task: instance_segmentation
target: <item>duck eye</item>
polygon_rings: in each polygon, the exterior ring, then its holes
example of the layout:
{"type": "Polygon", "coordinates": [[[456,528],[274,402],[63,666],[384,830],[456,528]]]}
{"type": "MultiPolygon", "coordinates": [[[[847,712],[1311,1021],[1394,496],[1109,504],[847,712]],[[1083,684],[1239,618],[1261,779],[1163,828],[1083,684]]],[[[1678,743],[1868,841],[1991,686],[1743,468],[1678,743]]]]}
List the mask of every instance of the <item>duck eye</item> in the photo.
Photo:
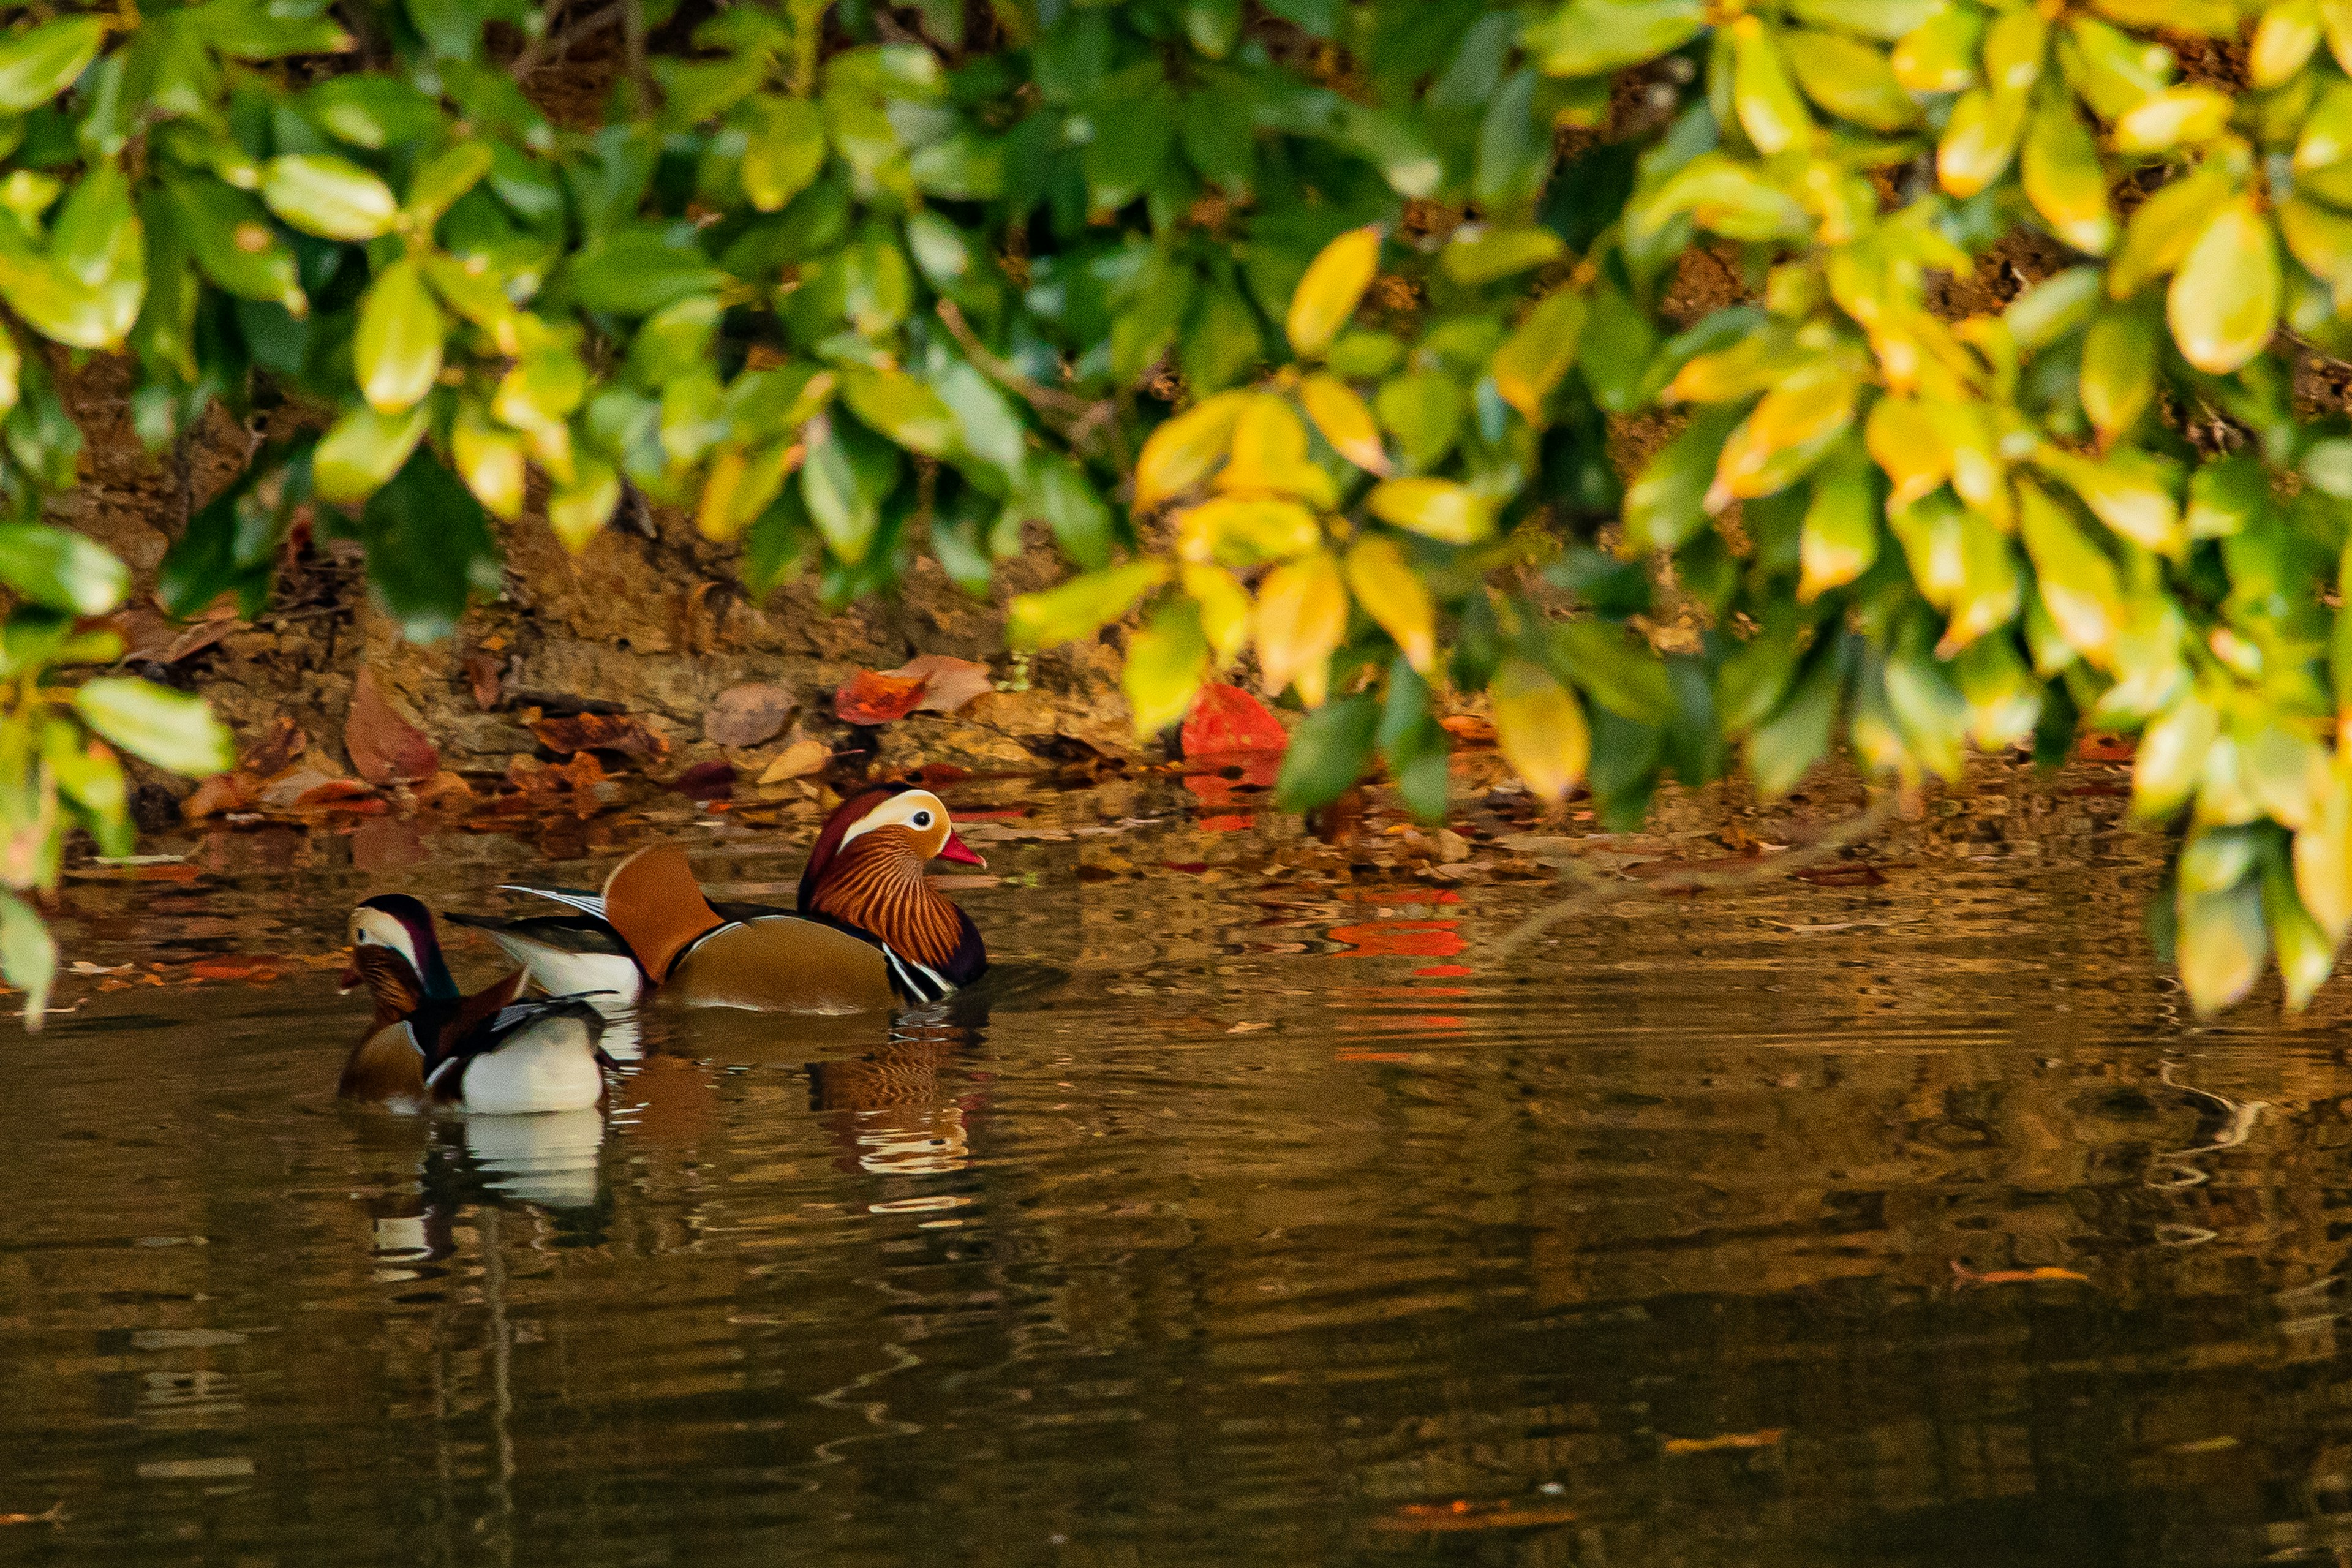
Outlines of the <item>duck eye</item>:
{"type": "Polygon", "coordinates": [[[912,825],[919,828],[927,828],[932,825],[932,814],[925,809],[915,814],[911,819],[912,825]]]}

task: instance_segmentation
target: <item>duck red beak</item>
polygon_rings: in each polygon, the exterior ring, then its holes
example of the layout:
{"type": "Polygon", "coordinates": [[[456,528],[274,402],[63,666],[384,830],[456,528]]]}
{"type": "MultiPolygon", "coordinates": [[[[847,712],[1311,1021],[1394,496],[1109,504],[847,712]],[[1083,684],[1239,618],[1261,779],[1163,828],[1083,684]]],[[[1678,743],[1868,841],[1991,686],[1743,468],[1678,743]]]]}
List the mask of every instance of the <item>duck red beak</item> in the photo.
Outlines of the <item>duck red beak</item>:
{"type": "Polygon", "coordinates": [[[983,858],[968,847],[951,829],[938,854],[939,859],[986,868],[986,863],[983,858]]]}

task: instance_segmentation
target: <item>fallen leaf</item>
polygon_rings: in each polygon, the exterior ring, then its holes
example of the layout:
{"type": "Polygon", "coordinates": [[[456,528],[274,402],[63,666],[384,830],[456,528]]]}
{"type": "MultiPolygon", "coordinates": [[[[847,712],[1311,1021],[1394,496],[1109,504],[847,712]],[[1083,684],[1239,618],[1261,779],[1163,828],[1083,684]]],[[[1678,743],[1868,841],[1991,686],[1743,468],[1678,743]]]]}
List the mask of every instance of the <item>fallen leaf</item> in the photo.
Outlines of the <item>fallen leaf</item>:
{"type": "Polygon", "coordinates": [[[2052,1267],[1997,1270],[1980,1273],[1969,1270],[1955,1259],[1951,1265],[1958,1287],[2045,1282],[2091,1282],[2088,1276],[2074,1270],[2052,1267]]]}
{"type": "Polygon", "coordinates": [[[583,713],[535,720],[529,726],[535,737],[551,751],[565,756],[584,751],[614,751],[643,763],[667,756],[669,742],[652,733],[637,717],[623,714],[583,713]]]}
{"type": "Polygon", "coordinates": [[[206,981],[250,979],[268,973],[274,980],[279,961],[273,957],[232,956],[200,960],[191,965],[191,978],[206,981]]]}
{"type": "Polygon", "coordinates": [[[797,705],[790,691],[773,685],[749,682],[720,693],[705,715],[705,737],[715,744],[733,748],[759,746],[782,732],[797,705]]]}
{"type": "Polygon", "coordinates": [[[349,783],[311,765],[302,765],[289,769],[272,776],[250,794],[251,803],[268,809],[280,810],[291,807],[312,789],[330,783],[349,783]]]}
{"type": "Polygon", "coordinates": [[[714,759],[691,766],[671,782],[668,788],[691,799],[709,800],[723,798],[732,794],[735,783],[735,774],[732,765],[722,760],[714,759]]]}
{"type": "Polygon", "coordinates": [[[890,674],[900,677],[919,677],[924,682],[922,697],[917,710],[951,714],[994,688],[993,675],[987,665],[940,655],[921,655],[890,674]]]}
{"type": "Polygon", "coordinates": [[[870,671],[860,671],[835,693],[835,715],[845,723],[871,727],[901,720],[921,704],[926,678],[870,671]]]}
{"type": "Polygon", "coordinates": [[[417,787],[415,794],[416,803],[421,806],[436,810],[460,809],[474,803],[476,797],[470,785],[461,775],[445,770],[417,787]]]}
{"type": "Polygon", "coordinates": [[[831,750],[822,742],[803,735],[793,740],[770,763],[758,780],[760,785],[768,785],[807,776],[821,771],[831,760],[831,750]]]}
{"type": "Polygon", "coordinates": [[[1726,1435],[1698,1439],[1677,1438],[1666,1440],[1662,1450],[1668,1455],[1689,1455],[1723,1450],[1757,1449],[1779,1445],[1785,1430],[1775,1428],[1743,1434],[1726,1435]]]}
{"type": "Polygon", "coordinates": [[[159,662],[168,665],[178,663],[216,644],[235,632],[249,629],[250,624],[232,615],[205,617],[180,631],[162,653],[159,662]]]}
{"type": "Polygon", "coordinates": [[[484,652],[467,656],[463,668],[478,708],[485,711],[492,710],[498,706],[503,693],[499,662],[484,652]]]}
{"type": "Polygon", "coordinates": [[[1273,713],[1253,695],[1229,684],[1209,683],[1202,687],[1179,733],[1181,753],[1186,759],[1250,753],[1286,752],[1289,737],[1273,713]]]}
{"type": "Polygon", "coordinates": [[[1496,732],[1492,721],[1478,715],[1451,715],[1440,719],[1441,727],[1455,739],[1468,744],[1493,744],[1496,738],[1496,732]]]}
{"type": "Polygon", "coordinates": [[[182,801],[180,809],[184,819],[194,822],[212,816],[243,809],[252,803],[248,791],[255,782],[250,775],[240,773],[215,775],[202,781],[191,794],[182,801]]]}
{"type": "Polygon", "coordinates": [[[273,717],[262,740],[241,749],[240,767],[257,777],[266,779],[284,771],[310,748],[310,737],[290,715],[280,713],[273,717]]]}
{"type": "Polygon", "coordinates": [[[363,665],[357,676],[344,731],[345,747],[359,775],[372,784],[383,784],[427,780],[439,770],[439,754],[428,738],[394,708],[380,688],[372,669],[363,665]]]}
{"type": "Polygon", "coordinates": [[[1224,815],[1202,817],[1196,826],[1202,832],[1221,833],[1248,831],[1255,826],[1254,816],[1249,815],[1224,815]]]}
{"type": "Polygon", "coordinates": [[[347,779],[330,779],[317,784],[306,790],[291,803],[295,810],[341,809],[369,810],[384,810],[383,803],[374,797],[370,786],[359,781],[347,779]]]}
{"type": "Polygon", "coordinates": [[[1452,1532],[1555,1525],[1575,1521],[1577,1514],[1566,1506],[1552,1504],[1517,1506],[1508,1501],[1475,1502],[1459,1500],[1447,1504],[1402,1506],[1393,1514],[1373,1520],[1373,1528],[1389,1532],[1452,1532]]]}
{"type": "Polygon", "coordinates": [[[2084,761],[2104,763],[2121,763],[2132,761],[2136,754],[2137,746],[2134,737],[2103,732],[2095,732],[2084,736],[2077,747],[2077,756],[2084,761]]]}

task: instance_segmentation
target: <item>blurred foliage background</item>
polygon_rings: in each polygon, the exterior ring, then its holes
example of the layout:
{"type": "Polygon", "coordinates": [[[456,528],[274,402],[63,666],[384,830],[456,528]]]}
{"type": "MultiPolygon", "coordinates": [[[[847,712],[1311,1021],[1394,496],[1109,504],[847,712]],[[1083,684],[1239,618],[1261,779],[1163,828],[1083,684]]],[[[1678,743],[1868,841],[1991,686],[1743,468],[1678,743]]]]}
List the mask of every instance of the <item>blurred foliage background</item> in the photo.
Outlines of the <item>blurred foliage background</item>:
{"type": "MultiPolygon", "coordinates": [[[[372,594],[413,638],[443,637],[499,578],[493,520],[537,519],[581,549],[628,507],[674,506],[740,552],[752,592],[814,573],[832,604],[889,591],[919,551],[977,595],[1033,524],[1050,531],[1074,575],[1013,607],[1015,643],[1037,647],[1125,627],[1128,694],[1146,731],[1180,721],[1203,683],[1243,658],[1305,709],[1281,781],[1286,805],[1327,802],[1377,767],[1422,815],[1444,811],[1449,703],[1482,700],[1522,778],[1549,799],[1587,786],[1605,823],[1635,824],[1662,777],[1704,785],[1738,765],[1777,794],[1838,748],[1903,793],[1958,773],[1969,747],[2063,756],[2084,727],[2137,733],[2137,806],[2188,826],[2159,928],[2200,1008],[2240,997],[2275,959],[2295,1005],[2324,982],[2352,912],[2352,784],[2336,721],[2352,695],[2352,622],[2336,610],[2352,495],[2352,426],[2326,388],[2352,342],[2352,0],[208,0],[179,5],[18,8],[0,44],[0,496],[7,710],[0,729],[0,883],[51,886],[68,829],[130,848],[119,748],[186,773],[227,766],[228,737],[194,700],[121,676],[58,682],[121,651],[89,626],[126,593],[122,564],[41,513],[75,479],[79,437],[53,383],[59,354],[131,355],[136,430],[160,452],[214,405],[298,405],[307,418],[195,513],[162,572],[169,608],[261,603],[297,523],[365,546],[372,594]],[[582,48],[619,49],[623,66],[599,113],[552,120],[532,89],[582,48]],[[1699,263],[1731,280],[1706,298],[1685,286],[1699,263]]],[[[32,908],[0,892],[0,959],[37,1008],[54,953],[32,908]]]]}

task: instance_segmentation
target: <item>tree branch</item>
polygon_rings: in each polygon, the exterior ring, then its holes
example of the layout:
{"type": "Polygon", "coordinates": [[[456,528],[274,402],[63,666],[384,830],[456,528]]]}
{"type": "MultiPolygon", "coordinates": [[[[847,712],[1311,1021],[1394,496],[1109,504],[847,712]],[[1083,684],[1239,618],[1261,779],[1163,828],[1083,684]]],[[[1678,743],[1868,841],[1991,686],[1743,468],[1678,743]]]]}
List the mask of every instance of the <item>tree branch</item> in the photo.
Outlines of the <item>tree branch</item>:
{"type": "MultiPolygon", "coordinates": [[[[1895,813],[1899,803],[1897,795],[1888,792],[1862,812],[1832,828],[1811,845],[1765,857],[1753,867],[1729,871],[1694,871],[1658,885],[1681,889],[1717,889],[1759,885],[1829,860],[1853,843],[1876,834],[1895,813]]],[[[1581,888],[1530,916],[1485,951],[1487,959],[1505,959],[1568,919],[1624,900],[1661,896],[1652,886],[1601,879],[1570,861],[1548,861],[1581,888]]],[[[1563,837],[1555,841],[1564,847],[1577,841],[1563,837]]]]}

